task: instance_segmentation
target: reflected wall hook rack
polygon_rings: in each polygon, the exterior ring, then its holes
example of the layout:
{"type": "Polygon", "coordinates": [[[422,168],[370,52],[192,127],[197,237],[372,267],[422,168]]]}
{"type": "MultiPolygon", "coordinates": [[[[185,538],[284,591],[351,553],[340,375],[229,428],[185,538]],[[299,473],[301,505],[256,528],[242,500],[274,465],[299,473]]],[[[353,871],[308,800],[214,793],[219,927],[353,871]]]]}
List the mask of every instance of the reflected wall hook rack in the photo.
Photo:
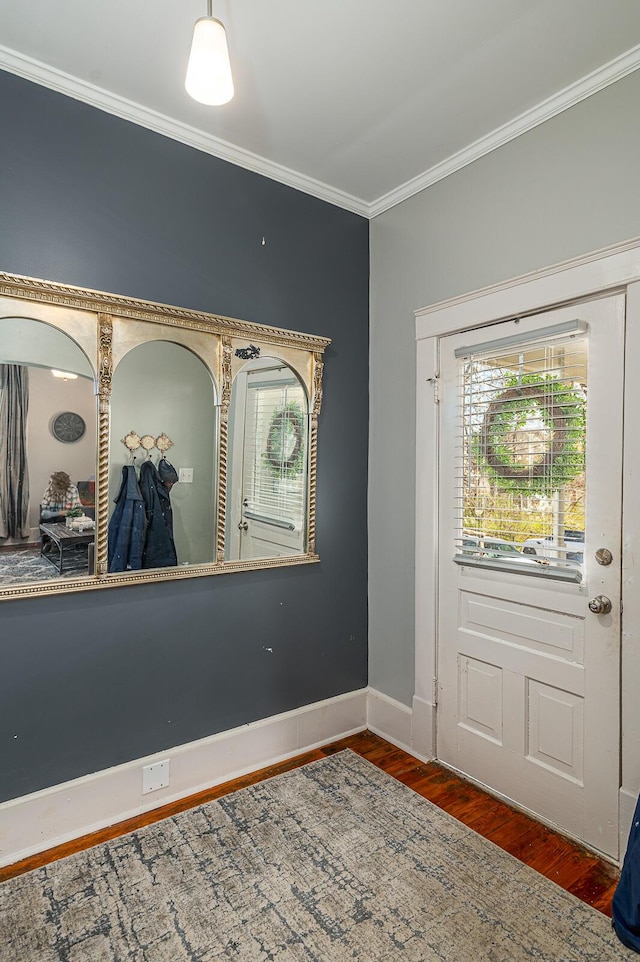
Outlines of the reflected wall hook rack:
{"type": "Polygon", "coordinates": [[[164,431],[156,438],[148,434],[141,436],[135,431],[131,430],[121,441],[132,454],[141,447],[147,451],[149,457],[152,449],[157,448],[163,455],[175,444],[164,431]]]}

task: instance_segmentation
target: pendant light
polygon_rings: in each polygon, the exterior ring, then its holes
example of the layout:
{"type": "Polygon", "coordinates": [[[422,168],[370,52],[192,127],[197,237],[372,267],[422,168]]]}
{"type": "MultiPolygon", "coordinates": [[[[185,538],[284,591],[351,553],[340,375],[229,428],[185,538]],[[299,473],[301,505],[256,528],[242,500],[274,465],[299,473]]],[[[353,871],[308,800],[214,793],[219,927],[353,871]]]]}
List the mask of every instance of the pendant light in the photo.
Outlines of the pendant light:
{"type": "Polygon", "coordinates": [[[225,29],[222,22],[212,16],[212,0],[207,0],[207,16],[198,19],[195,24],[191,49],[185,82],[186,91],[195,100],[203,104],[213,106],[221,105],[231,100],[234,90],[225,29]]]}

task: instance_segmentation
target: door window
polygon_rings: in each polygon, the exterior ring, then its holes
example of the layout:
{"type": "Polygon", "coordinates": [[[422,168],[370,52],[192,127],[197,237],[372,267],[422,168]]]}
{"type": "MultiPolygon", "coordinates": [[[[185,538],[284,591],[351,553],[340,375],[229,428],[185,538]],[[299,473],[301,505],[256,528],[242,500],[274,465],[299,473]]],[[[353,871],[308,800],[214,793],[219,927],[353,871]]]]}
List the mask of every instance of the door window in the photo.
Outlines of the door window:
{"type": "Polygon", "coordinates": [[[243,493],[245,516],[252,513],[270,521],[290,525],[292,530],[302,531],[306,496],[306,475],[307,449],[306,398],[303,387],[287,368],[282,368],[288,376],[270,380],[261,372],[249,375],[245,436],[245,467],[243,493]]]}
{"type": "Polygon", "coordinates": [[[486,565],[550,577],[581,581],[584,553],[585,517],[585,462],[587,377],[587,337],[579,332],[568,336],[497,347],[483,344],[472,353],[460,349],[460,423],[458,469],[459,496],[456,538],[456,562],[486,565]]]}

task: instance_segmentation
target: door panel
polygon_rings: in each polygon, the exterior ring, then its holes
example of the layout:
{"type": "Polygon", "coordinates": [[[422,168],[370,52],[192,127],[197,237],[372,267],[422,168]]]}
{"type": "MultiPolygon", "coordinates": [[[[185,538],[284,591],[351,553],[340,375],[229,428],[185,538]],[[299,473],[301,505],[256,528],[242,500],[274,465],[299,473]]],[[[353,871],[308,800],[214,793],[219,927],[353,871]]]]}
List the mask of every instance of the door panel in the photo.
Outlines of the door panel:
{"type": "Polygon", "coordinates": [[[440,341],[439,582],[438,647],[438,758],[614,859],[618,854],[620,585],[624,295],[616,295],[446,338],[440,341]],[[613,603],[610,614],[594,614],[587,608],[590,598],[605,594],[613,603]],[[580,396],[586,404],[586,431],[571,434],[567,427],[580,421],[574,401],[580,396]],[[553,460],[563,469],[549,483],[538,480],[553,460]],[[604,546],[612,552],[612,564],[598,565],[595,552],[604,546]],[[480,359],[469,379],[468,350],[480,359]],[[543,373],[536,375],[536,358],[545,356],[543,373]],[[551,402],[536,393],[540,383],[551,402]],[[502,379],[495,388],[497,366],[502,379]],[[467,405],[470,391],[476,406],[467,405]]]}

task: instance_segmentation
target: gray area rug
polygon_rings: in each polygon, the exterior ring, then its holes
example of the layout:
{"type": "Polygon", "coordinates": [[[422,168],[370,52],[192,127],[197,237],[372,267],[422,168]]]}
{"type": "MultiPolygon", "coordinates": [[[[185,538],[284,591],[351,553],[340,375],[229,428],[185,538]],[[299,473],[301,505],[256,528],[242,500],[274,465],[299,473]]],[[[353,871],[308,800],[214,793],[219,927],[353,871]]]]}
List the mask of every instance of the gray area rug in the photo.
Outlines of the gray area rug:
{"type": "MultiPolygon", "coordinates": [[[[41,557],[39,547],[34,548],[21,548],[14,551],[0,551],[0,585],[4,586],[60,579],[59,573],[47,558],[41,557]]],[[[85,546],[80,546],[85,550],[78,552],[77,557],[70,556],[66,559],[63,578],[76,577],[88,574],[87,552],[85,546]]]]}
{"type": "Polygon", "coordinates": [[[0,959],[5,962],[206,962],[213,960],[337,962],[344,960],[443,960],[447,962],[545,960],[552,962],[597,962],[637,957],[617,940],[607,918],[553,884],[356,755],[347,751],[243,790],[0,885],[0,959]]]}

